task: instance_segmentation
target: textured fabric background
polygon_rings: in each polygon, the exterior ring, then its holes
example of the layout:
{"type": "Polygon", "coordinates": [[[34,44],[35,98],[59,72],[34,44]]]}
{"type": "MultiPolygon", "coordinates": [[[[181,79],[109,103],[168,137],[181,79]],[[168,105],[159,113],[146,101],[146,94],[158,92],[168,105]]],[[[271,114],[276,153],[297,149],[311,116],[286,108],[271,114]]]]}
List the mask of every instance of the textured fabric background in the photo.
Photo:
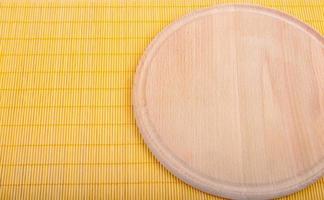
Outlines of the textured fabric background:
{"type": "MultiPolygon", "coordinates": [[[[131,106],[131,89],[136,66],[145,48],[156,34],[173,21],[192,11],[214,5],[233,2],[241,3],[244,1],[211,1],[207,0],[197,1],[139,1],[99,2],[33,3],[29,2],[17,3],[4,0],[0,5],[0,199],[43,198],[47,197],[56,198],[60,197],[71,198],[84,197],[118,199],[211,199],[215,198],[190,187],[171,175],[157,162],[144,143],[135,124],[131,106]]],[[[284,1],[256,0],[247,2],[278,9],[294,16],[310,25],[324,35],[324,1],[284,1]]],[[[324,199],[324,178],[304,190],[286,198],[288,199],[324,199]]]]}

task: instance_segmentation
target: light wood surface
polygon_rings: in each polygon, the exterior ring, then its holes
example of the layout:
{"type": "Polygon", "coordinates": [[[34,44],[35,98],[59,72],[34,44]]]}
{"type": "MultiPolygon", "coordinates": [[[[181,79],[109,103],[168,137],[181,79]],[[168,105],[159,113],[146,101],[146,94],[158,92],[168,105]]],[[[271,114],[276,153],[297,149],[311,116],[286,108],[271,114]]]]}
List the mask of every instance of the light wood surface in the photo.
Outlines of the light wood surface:
{"type": "Polygon", "coordinates": [[[324,38],[301,22],[283,13],[259,7],[243,5],[226,5],[196,12],[172,24],[159,34],[147,49],[137,69],[133,91],[133,105],[137,123],[148,146],[161,163],[175,175],[187,183],[203,191],[220,196],[237,199],[266,199],[286,195],[303,188],[321,176],[324,166],[324,38]]]}

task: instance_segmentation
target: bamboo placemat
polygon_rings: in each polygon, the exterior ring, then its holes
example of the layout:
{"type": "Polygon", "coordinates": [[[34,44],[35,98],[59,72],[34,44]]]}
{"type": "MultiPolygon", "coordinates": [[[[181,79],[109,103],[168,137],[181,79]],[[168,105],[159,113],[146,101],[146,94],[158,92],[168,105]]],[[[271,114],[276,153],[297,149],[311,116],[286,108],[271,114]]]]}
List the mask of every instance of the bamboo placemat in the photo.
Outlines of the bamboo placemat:
{"type": "MultiPolygon", "coordinates": [[[[276,1],[266,0],[244,1],[193,1],[180,1],[153,1],[79,2],[59,3],[47,2],[37,3],[27,2],[21,3],[5,1],[0,4],[0,199],[41,198],[49,197],[54,198],[60,197],[71,198],[84,197],[116,199],[193,199],[213,199],[214,197],[194,189],[180,181],[165,170],[152,155],[144,143],[135,124],[131,104],[131,89],[135,70],[141,55],[154,36],[174,20],[195,10],[223,3],[252,3],[278,9],[294,16],[307,23],[323,35],[324,31],[324,1],[276,1]]],[[[324,199],[324,178],[306,189],[285,199],[324,199]]]]}

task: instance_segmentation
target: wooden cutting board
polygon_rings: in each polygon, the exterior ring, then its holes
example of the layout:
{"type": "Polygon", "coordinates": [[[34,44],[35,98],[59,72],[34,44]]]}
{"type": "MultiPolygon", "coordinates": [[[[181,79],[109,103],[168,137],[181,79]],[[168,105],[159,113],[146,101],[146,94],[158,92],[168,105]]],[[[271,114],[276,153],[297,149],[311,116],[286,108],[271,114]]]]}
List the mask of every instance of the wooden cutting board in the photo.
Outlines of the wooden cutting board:
{"type": "Polygon", "coordinates": [[[194,13],[181,19],[168,27],[157,36],[147,49],[137,69],[133,91],[133,102],[136,120],[146,143],[157,158],[169,171],[187,183],[203,191],[224,197],[238,199],[267,199],[286,195],[301,189],[322,176],[324,165],[324,38],[306,25],[292,17],[274,10],[244,5],[225,5],[194,13]]]}

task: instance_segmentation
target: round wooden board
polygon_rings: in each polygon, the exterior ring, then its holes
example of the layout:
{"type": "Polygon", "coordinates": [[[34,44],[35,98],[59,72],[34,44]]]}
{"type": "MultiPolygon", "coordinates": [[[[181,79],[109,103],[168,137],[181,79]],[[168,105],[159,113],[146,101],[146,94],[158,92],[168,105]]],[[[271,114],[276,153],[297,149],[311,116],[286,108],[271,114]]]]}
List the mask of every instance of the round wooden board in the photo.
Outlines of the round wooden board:
{"type": "Polygon", "coordinates": [[[133,91],[133,105],[137,123],[146,143],[157,158],[169,171],[190,185],[208,193],[224,197],[238,199],[267,199],[286,195],[301,189],[322,176],[324,165],[324,41],[322,36],[303,23],[287,15],[274,10],[245,5],[225,5],[196,12],[172,24],[159,34],[150,45],[142,58],[136,73],[133,91]]]}

